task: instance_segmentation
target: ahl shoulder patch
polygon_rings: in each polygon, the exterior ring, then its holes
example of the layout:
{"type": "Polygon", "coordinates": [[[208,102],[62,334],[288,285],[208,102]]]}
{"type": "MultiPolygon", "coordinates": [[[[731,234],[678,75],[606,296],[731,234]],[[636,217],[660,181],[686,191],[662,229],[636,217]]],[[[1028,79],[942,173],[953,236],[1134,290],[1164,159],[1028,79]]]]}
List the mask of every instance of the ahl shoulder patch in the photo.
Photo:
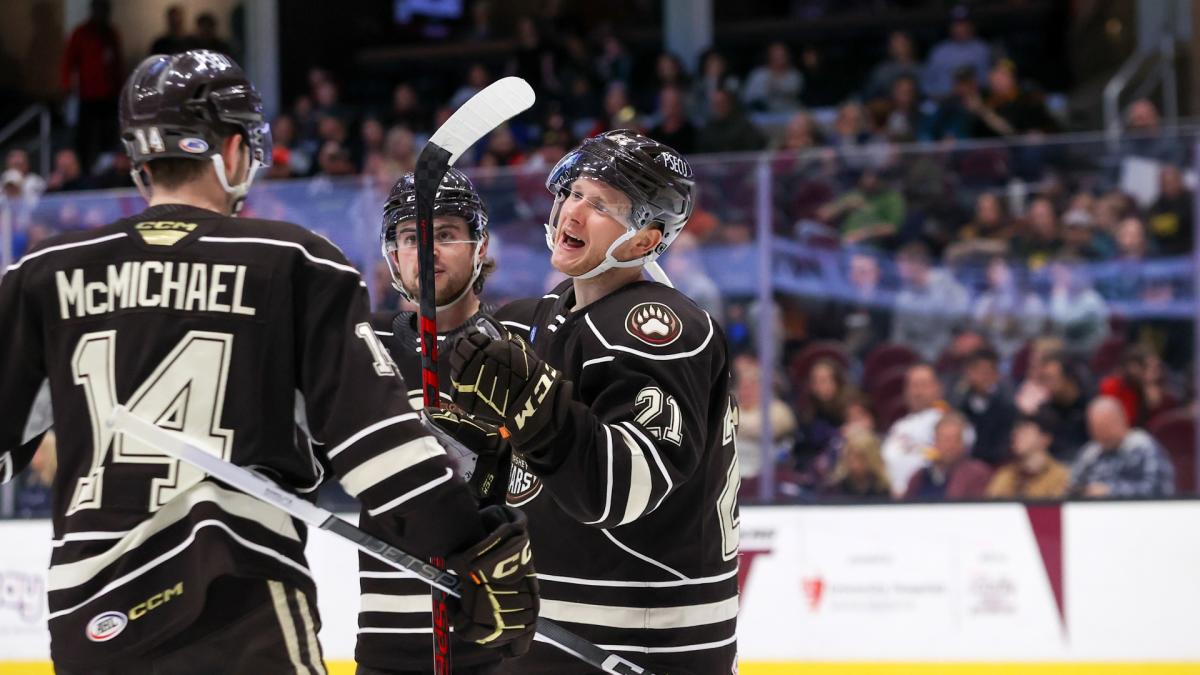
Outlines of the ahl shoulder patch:
{"type": "Polygon", "coordinates": [[[642,342],[653,347],[662,347],[672,344],[681,336],[683,329],[682,322],[676,313],[667,305],[657,302],[648,302],[635,305],[627,315],[625,322],[625,330],[632,336],[642,342]]]}

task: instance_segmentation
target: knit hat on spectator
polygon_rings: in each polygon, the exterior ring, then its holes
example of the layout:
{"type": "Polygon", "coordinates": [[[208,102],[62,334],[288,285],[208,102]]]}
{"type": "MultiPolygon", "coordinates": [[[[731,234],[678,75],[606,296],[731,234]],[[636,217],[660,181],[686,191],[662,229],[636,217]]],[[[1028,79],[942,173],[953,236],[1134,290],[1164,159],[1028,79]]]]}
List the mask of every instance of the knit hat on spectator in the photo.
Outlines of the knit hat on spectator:
{"type": "Polygon", "coordinates": [[[1062,222],[1064,227],[1080,227],[1091,228],[1095,223],[1090,213],[1082,209],[1076,208],[1068,211],[1063,217],[1062,222]]]}

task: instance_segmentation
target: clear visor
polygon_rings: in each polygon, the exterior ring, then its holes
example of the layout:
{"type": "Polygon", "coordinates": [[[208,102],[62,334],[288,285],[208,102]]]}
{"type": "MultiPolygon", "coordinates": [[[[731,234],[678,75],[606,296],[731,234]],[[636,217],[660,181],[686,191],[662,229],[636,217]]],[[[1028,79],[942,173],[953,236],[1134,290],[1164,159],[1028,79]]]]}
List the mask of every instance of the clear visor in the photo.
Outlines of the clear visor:
{"type": "MultiPolygon", "coordinates": [[[[565,180],[553,185],[555,192],[555,199],[552,211],[551,222],[557,225],[558,216],[564,204],[577,204],[601,216],[614,220],[629,229],[636,229],[633,213],[633,209],[628,203],[614,203],[595,196],[589,196],[578,188],[578,179],[573,180],[565,180]]],[[[604,182],[589,176],[582,176],[589,179],[604,182]]]]}

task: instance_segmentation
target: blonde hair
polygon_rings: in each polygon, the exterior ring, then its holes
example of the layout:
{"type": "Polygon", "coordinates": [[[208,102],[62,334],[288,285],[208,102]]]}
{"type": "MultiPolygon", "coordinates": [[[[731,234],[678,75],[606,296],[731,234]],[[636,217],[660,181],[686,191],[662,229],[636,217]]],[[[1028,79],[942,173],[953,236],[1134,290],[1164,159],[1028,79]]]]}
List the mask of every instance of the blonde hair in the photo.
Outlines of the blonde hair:
{"type": "Polygon", "coordinates": [[[839,455],[838,462],[830,478],[830,482],[836,484],[849,477],[848,457],[852,454],[859,454],[863,456],[866,462],[871,482],[874,486],[888,488],[890,483],[881,453],[881,442],[879,437],[870,431],[855,428],[848,431],[846,435],[844,445],[839,455]]]}

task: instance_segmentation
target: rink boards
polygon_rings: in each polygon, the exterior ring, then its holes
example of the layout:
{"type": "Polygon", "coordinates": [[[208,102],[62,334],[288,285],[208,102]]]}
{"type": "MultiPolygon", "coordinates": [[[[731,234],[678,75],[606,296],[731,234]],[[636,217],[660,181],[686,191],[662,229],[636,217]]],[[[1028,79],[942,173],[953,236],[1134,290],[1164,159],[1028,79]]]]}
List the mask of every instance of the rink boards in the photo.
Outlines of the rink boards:
{"type": "MultiPolygon", "coordinates": [[[[842,506],[838,507],[759,507],[742,509],[742,602],[739,630],[742,675],[810,674],[823,675],[1026,673],[1200,673],[1200,642],[1195,633],[1200,603],[1200,501],[1028,505],[1012,504],[842,506]]],[[[49,521],[0,522],[0,674],[49,673],[43,573],[51,546],[49,521]]],[[[333,673],[350,674],[356,626],[357,586],[354,551],[315,532],[310,550],[324,624],[320,635],[333,673]]]]}

